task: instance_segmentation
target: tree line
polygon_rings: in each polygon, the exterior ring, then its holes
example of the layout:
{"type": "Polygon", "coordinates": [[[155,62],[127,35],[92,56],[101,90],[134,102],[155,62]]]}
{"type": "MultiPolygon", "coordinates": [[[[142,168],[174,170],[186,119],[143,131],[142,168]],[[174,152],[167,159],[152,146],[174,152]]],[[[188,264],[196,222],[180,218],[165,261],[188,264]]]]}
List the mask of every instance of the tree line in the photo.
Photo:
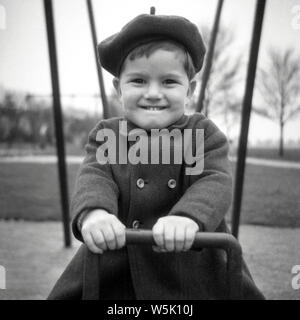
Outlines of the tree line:
{"type": "MultiPolygon", "coordinates": [[[[6,91],[0,105],[0,142],[5,144],[9,147],[16,143],[29,143],[44,148],[48,145],[55,145],[55,127],[53,117],[53,109],[50,101],[43,99],[36,98],[33,96],[21,94],[17,92],[6,91]]],[[[75,143],[83,145],[87,140],[87,135],[98,119],[91,115],[87,114],[73,114],[69,111],[64,113],[64,136],[66,142],[75,143]]]]}
{"type": "MultiPolygon", "coordinates": [[[[281,49],[277,48],[270,48],[264,56],[265,61],[260,62],[257,72],[256,81],[256,87],[253,106],[253,112],[276,122],[278,126],[280,137],[278,145],[279,155],[284,155],[284,128],[287,122],[300,114],[300,59],[294,49],[290,48],[281,49]]],[[[234,48],[234,31],[227,28],[220,27],[216,42],[212,65],[211,73],[207,84],[203,112],[208,116],[212,117],[216,116],[222,117],[229,140],[231,136],[231,131],[235,124],[239,122],[244,91],[236,89],[244,85],[246,66],[243,62],[244,56],[234,48]]],[[[15,92],[6,92],[0,104],[0,142],[10,145],[16,142],[26,142],[39,145],[43,148],[47,145],[53,145],[55,137],[51,100],[40,99],[30,95],[26,95],[15,92]]],[[[64,127],[65,141],[84,145],[87,140],[87,136],[93,126],[101,119],[101,115],[97,117],[89,114],[76,114],[66,110],[64,117],[64,127]]],[[[109,111],[109,117],[122,115],[122,110],[116,92],[112,92],[108,97],[109,111]]],[[[204,26],[202,32],[205,42],[209,43],[210,29],[204,26]]],[[[197,96],[188,108],[191,113],[196,109],[197,101],[197,96]]],[[[199,83],[201,83],[201,72],[198,76],[199,83]]],[[[101,99],[97,95],[96,99],[101,99]]]]}

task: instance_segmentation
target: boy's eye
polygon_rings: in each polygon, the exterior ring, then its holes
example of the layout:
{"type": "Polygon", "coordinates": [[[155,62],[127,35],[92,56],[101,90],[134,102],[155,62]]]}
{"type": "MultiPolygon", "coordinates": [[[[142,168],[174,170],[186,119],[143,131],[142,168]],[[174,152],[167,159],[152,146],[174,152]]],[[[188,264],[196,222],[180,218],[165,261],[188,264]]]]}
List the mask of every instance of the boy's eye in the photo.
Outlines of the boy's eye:
{"type": "Polygon", "coordinates": [[[168,85],[170,84],[174,84],[177,83],[175,80],[171,79],[167,79],[163,81],[165,82],[164,83],[168,85]]]}
{"type": "Polygon", "coordinates": [[[145,80],[144,80],[140,78],[135,78],[137,79],[132,79],[131,82],[139,84],[141,84],[145,83],[145,80]]]}

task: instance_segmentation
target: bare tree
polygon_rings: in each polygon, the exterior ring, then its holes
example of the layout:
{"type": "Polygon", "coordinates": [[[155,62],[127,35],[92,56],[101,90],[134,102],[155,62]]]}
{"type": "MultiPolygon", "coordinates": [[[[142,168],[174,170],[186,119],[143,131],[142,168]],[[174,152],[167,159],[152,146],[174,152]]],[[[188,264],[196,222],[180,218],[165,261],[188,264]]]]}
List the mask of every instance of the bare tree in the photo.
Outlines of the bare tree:
{"type": "MultiPolygon", "coordinates": [[[[204,109],[203,111],[207,116],[212,115],[222,115],[229,133],[232,122],[236,120],[240,110],[241,98],[237,96],[237,86],[241,81],[241,72],[242,55],[236,52],[232,46],[234,42],[234,34],[233,30],[220,26],[218,31],[210,74],[206,89],[204,103],[203,102],[204,109]]],[[[200,28],[205,43],[208,43],[211,31],[209,27],[205,26],[200,28]]],[[[199,81],[201,82],[202,73],[199,73],[199,81]]]]}
{"type": "Polygon", "coordinates": [[[5,133],[0,131],[0,140],[5,140],[9,148],[12,145],[13,141],[17,139],[19,135],[19,128],[22,115],[21,104],[23,98],[22,94],[12,91],[4,93],[3,101],[1,101],[0,106],[0,117],[5,120],[5,133]]]}
{"type": "Polygon", "coordinates": [[[284,127],[287,122],[297,115],[300,111],[300,62],[299,55],[297,56],[293,48],[288,48],[283,51],[275,48],[270,48],[268,51],[268,65],[264,68],[260,68],[259,71],[257,85],[258,91],[266,105],[259,107],[255,106],[254,108],[257,113],[278,123],[280,128],[279,151],[279,155],[283,157],[284,151],[284,127]]]}

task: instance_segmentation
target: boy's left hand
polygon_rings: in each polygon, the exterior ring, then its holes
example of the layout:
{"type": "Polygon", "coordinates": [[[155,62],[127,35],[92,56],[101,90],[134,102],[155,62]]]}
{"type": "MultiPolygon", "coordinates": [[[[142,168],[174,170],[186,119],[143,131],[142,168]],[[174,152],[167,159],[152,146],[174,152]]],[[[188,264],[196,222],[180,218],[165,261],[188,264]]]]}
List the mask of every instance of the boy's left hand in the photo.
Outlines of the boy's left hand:
{"type": "Polygon", "coordinates": [[[190,249],[193,243],[196,233],[199,229],[198,224],[193,220],[187,217],[177,216],[164,216],[166,217],[159,218],[152,230],[154,239],[157,245],[153,247],[153,250],[157,252],[170,252],[174,251],[178,252],[182,251],[186,251],[190,249]]]}

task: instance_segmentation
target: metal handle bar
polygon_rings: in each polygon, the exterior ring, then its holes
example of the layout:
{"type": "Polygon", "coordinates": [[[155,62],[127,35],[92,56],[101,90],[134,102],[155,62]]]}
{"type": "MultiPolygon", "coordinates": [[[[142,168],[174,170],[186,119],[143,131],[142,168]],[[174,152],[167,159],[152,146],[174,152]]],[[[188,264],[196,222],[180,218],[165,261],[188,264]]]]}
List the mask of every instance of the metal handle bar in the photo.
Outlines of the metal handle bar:
{"type": "MultiPolygon", "coordinates": [[[[219,248],[225,250],[227,255],[227,286],[229,291],[228,295],[230,299],[241,299],[242,271],[242,250],[240,245],[238,241],[230,234],[226,233],[222,233],[198,232],[196,234],[192,249],[196,250],[200,248],[219,248]]],[[[135,245],[142,244],[154,245],[155,244],[151,230],[135,229],[126,229],[126,243],[135,245]]]]}

